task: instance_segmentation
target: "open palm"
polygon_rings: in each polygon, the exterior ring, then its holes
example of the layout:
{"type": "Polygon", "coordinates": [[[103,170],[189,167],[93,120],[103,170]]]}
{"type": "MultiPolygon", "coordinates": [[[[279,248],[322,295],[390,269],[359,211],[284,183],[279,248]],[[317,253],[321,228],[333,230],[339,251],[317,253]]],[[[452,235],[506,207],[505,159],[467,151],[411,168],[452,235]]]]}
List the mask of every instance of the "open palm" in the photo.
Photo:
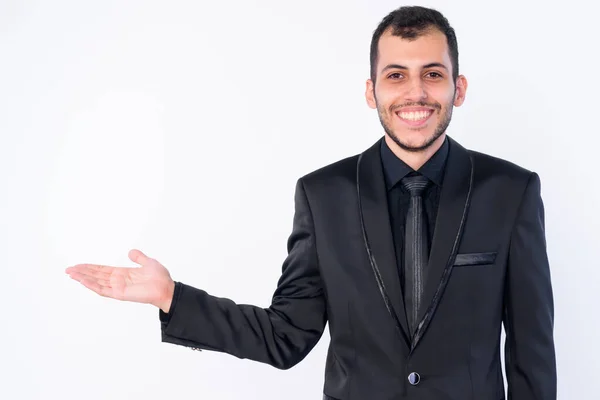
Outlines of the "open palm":
{"type": "Polygon", "coordinates": [[[162,308],[161,305],[166,299],[170,299],[169,294],[173,286],[173,282],[167,269],[156,260],[148,257],[140,251],[134,249],[128,253],[129,259],[142,267],[117,267],[93,264],[79,264],[68,268],[64,271],[73,279],[79,282],[84,286],[102,296],[124,301],[153,304],[162,308]]]}

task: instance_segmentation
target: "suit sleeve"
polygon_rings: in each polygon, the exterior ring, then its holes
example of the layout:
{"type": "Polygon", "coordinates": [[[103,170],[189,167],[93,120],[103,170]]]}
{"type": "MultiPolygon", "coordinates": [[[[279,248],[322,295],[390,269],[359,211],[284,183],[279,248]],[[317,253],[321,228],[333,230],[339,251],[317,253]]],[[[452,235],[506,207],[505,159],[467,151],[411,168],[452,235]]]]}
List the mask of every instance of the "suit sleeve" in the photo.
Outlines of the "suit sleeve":
{"type": "Polygon", "coordinates": [[[177,282],[173,301],[168,314],[158,310],[161,322],[162,341],[185,346],[227,353],[240,358],[266,363],[281,369],[288,369],[300,362],[316,344],[322,335],[326,322],[326,304],[318,264],[313,221],[307,197],[301,180],[297,181],[295,195],[295,208],[292,231],[287,242],[288,255],[283,263],[282,271],[269,308],[261,308],[253,305],[237,304],[232,300],[213,296],[202,290],[177,282]]]}
{"type": "Polygon", "coordinates": [[[554,306],[550,271],[546,248],[544,207],[541,196],[541,186],[539,177],[536,173],[532,173],[524,193],[512,233],[509,252],[504,315],[504,324],[506,333],[505,354],[505,362],[509,400],[556,400],[557,387],[555,352],[553,332],[554,306]]]}

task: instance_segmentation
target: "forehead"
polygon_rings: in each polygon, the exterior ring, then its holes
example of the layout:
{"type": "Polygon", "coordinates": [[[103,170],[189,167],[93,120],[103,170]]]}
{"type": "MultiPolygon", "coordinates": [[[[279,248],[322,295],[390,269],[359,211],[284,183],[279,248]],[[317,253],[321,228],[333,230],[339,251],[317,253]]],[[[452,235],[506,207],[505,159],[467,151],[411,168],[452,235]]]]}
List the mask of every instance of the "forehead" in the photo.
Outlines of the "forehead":
{"type": "Polygon", "coordinates": [[[390,63],[404,65],[410,68],[428,64],[434,62],[438,62],[443,64],[451,71],[451,60],[449,54],[446,36],[440,30],[433,29],[422,34],[417,39],[404,39],[399,36],[395,36],[391,34],[391,30],[386,31],[380,38],[378,45],[378,71],[390,63]]]}

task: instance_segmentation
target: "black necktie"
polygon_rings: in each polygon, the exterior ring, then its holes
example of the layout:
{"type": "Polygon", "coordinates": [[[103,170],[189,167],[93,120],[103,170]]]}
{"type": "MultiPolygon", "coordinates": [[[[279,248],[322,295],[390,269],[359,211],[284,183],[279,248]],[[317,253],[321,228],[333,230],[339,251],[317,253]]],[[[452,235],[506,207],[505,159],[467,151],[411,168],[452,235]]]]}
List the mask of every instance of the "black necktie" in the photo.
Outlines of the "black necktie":
{"type": "Polygon", "coordinates": [[[424,283],[423,276],[424,269],[427,265],[429,253],[428,242],[427,222],[424,209],[425,206],[422,195],[430,181],[425,177],[420,175],[403,178],[401,182],[405,189],[409,190],[411,197],[407,213],[405,228],[404,262],[405,274],[405,290],[404,294],[407,317],[411,336],[414,335],[418,322],[418,315],[421,304],[424,283]]]}

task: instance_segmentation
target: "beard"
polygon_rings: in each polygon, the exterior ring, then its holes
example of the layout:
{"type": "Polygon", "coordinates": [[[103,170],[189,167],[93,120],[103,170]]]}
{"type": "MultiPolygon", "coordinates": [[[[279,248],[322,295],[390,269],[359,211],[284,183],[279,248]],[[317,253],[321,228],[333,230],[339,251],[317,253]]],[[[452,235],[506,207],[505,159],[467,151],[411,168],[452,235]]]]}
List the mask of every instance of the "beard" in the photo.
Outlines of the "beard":
{"type": "MultiPolygon", "coordinates": [[[[382,126],[387,135],[401,148],[406,151],[413,152],[420,152],[425,150],[431,146],[436,140],[444,134],[451,120],[453,109],[453,102],[451,101],[446,105],[445,110],[432,135],[426,138],[425,142],[420,145],[416,146],[411,145],[402,141],[400,137],[391,129],[391,119],[396,115],[394,110],[400,107],[390,107],[390,111],[388,115],[392,116],[387,123],[385,117],[386,113],[383,106],[378,103],[376,99],[378,114],[382,126]]],[[[429,104],[422,102],[418,102],[416,103],[405,104],[402,106],[418,106],[434,108],[439,115],[442,111],[442,107],[439,103],[429,104]]]]}

